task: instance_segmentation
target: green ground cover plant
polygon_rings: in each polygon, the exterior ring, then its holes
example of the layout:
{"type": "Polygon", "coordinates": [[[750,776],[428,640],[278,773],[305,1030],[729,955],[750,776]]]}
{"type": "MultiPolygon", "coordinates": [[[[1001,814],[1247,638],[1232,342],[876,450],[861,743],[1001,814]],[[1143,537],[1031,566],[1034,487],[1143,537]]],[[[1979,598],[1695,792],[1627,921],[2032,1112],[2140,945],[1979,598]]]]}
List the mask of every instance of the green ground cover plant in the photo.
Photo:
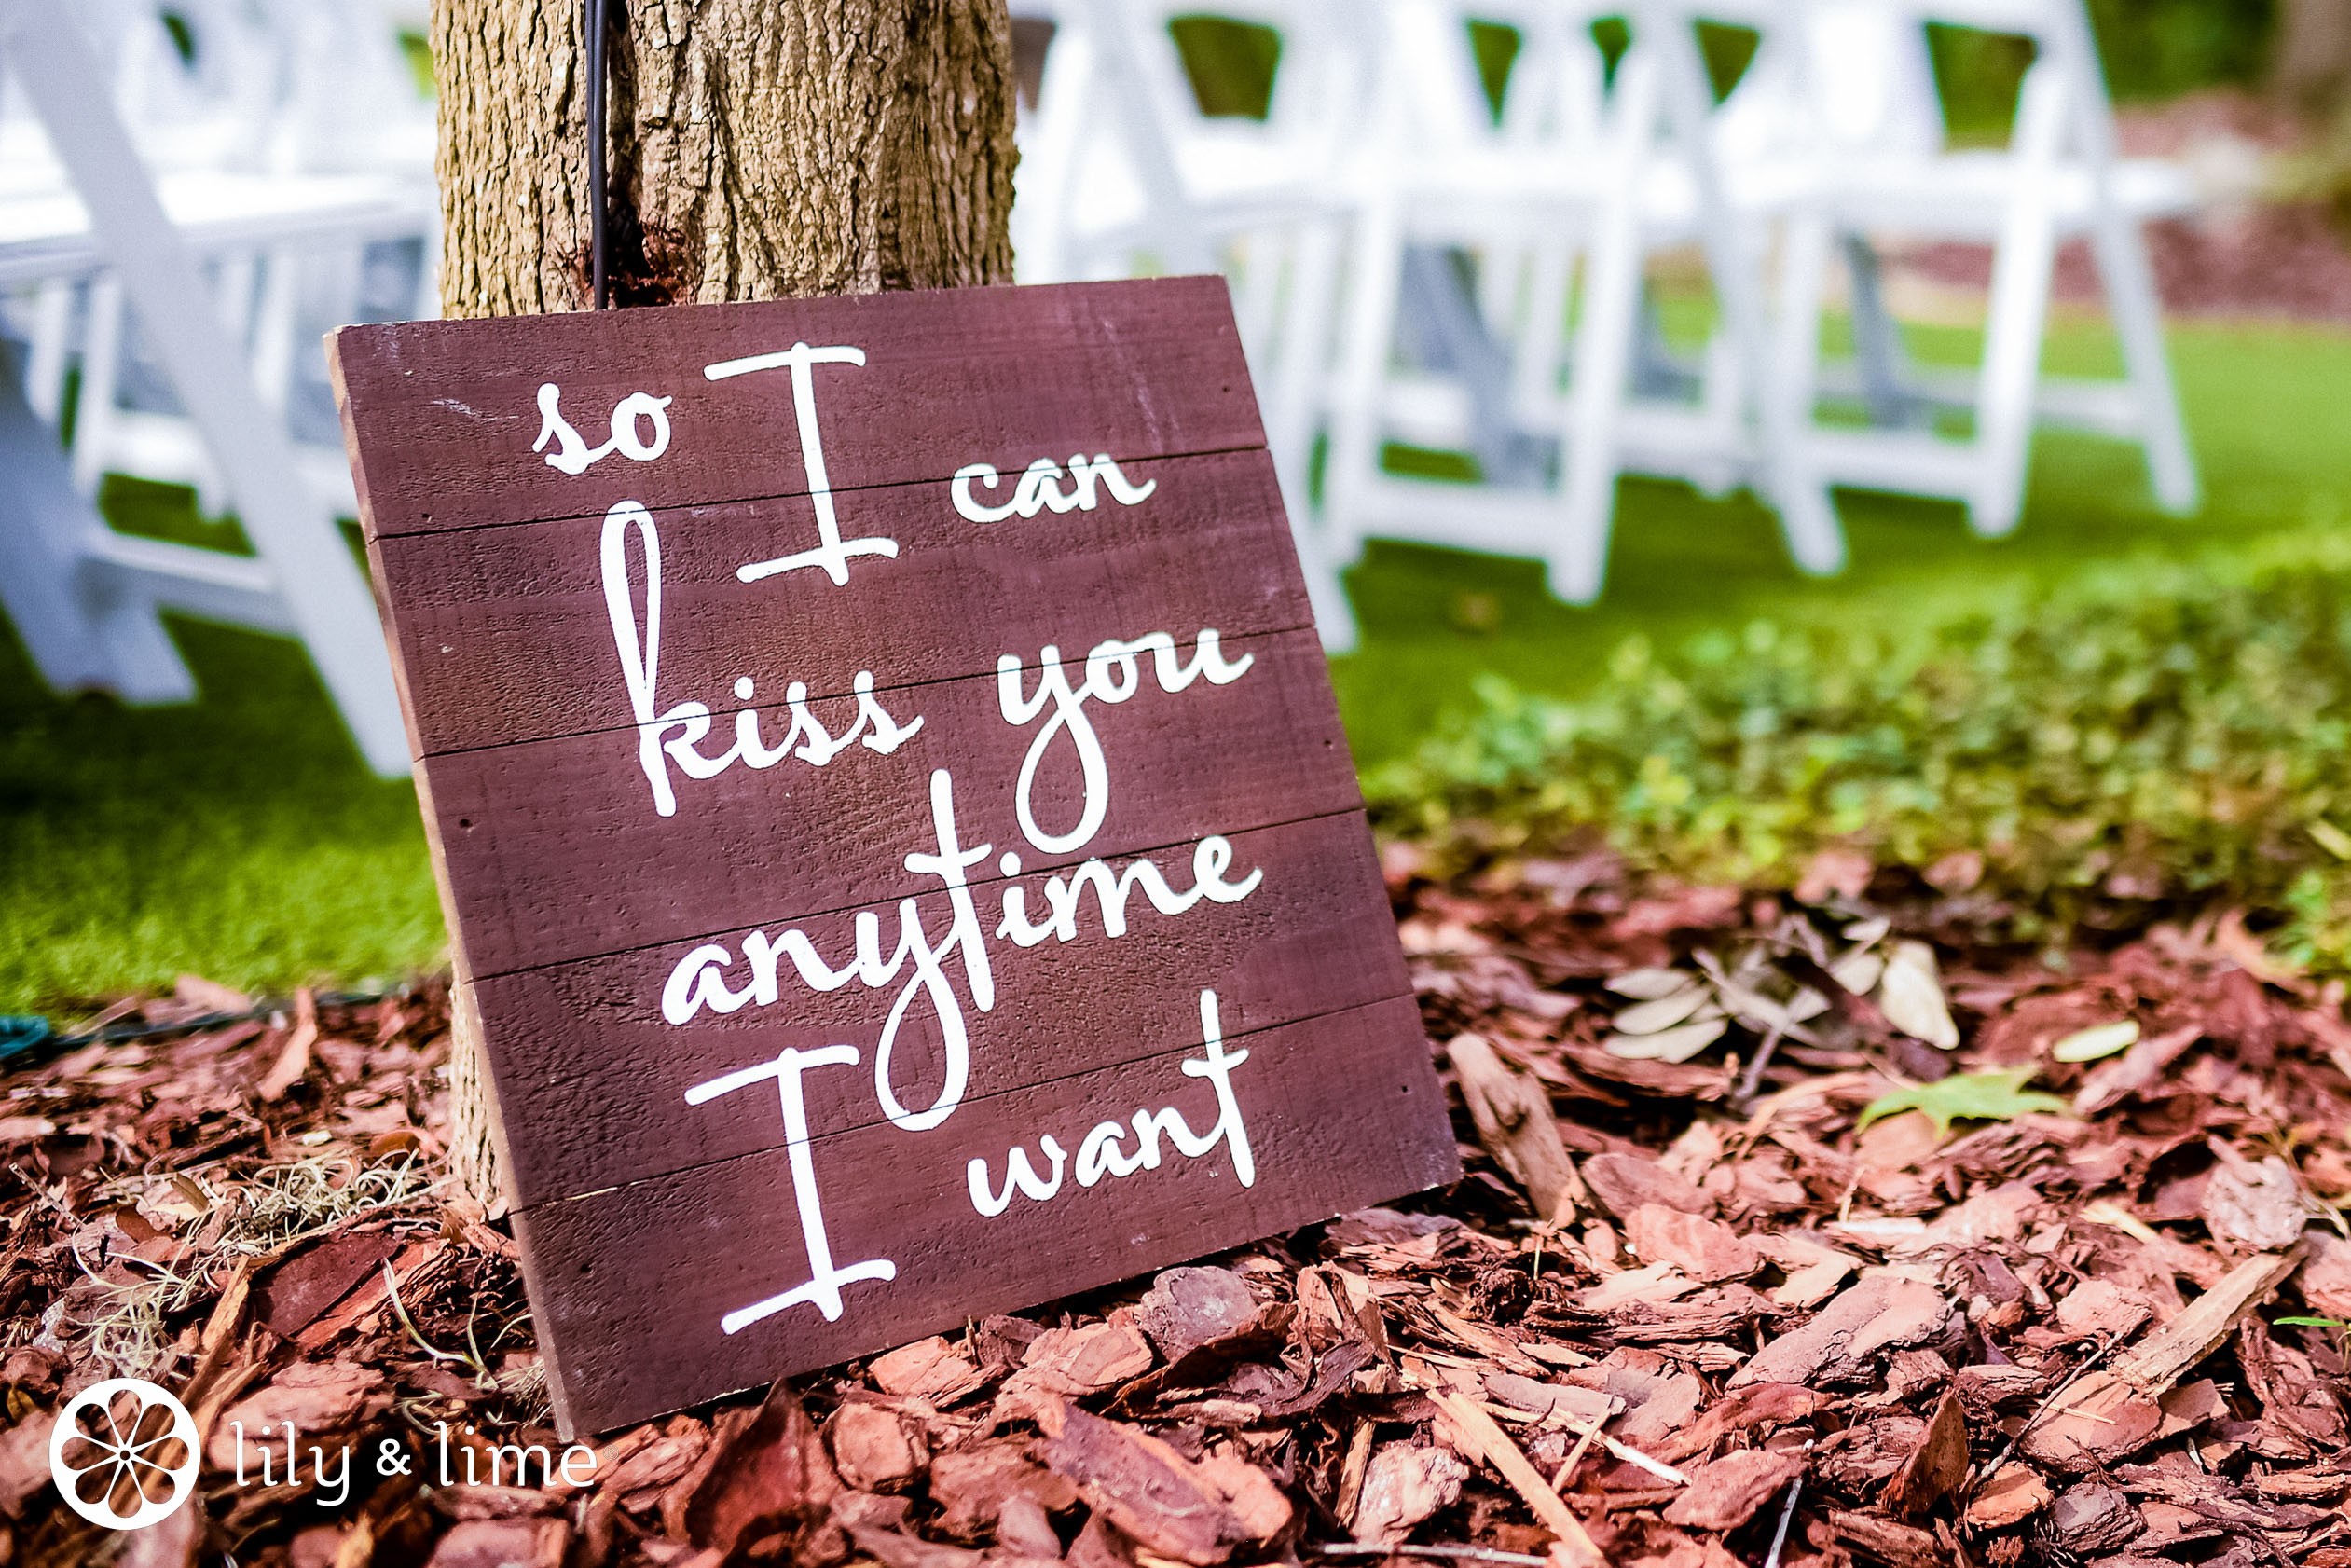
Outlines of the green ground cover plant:
{"type": "Polygon", "coordinates": [[[2338,972],[2351,964],[2351,539],[2331,530],[2184,560],[2155,557],[2100,564],[2065,584],[2018,586],[1941,619],[1862,626],[1767,620],[1705,632],[1667,650],[1637,636],[1617,647],[1604,682],[1577,698],[1531,695],[1494,676],[1477,682],[1481,707],[1366,780],[1380,818],[1389,831],[1443,841],[1466,821],[1478,846],[1607,843],[1638,862],[1700,881],[1789,886],[1821,850],[1846,846],[1982,899],[1994,922],[2027,939],[2202,901],[2245,908],[2292,960],[2338,972]]]}

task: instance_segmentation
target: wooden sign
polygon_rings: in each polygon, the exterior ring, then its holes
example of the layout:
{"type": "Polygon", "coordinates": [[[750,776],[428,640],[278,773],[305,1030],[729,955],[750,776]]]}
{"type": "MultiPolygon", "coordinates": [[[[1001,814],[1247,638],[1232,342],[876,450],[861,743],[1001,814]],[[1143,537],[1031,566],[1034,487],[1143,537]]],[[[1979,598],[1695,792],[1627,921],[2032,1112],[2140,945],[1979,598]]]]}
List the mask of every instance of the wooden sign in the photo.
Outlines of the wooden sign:
{"type": "Polygon", "coordinates": [[[332,351],[375,581],[396,664],[466,1012],[479,1020],[511,1205],[558,1418],[566,1432],[602,1430],[1330,1216],[1455,1176],[1455,1149],[1397,944],[1222,282],[1185,279],[345,328],[332,351]]]}

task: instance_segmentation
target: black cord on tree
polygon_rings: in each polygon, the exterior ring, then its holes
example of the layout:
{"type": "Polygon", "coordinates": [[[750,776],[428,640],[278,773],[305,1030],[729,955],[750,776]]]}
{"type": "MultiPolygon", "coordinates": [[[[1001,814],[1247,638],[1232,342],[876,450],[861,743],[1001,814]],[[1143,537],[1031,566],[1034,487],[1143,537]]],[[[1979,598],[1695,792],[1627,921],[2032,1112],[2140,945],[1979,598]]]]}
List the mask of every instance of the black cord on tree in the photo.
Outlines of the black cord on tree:
{"type": "Polygon", "coordinates": [[[593,307],[599,310],[608,307],[605,146],[606,143],[604,0],[583,0],[585,49],[586,131],[591,237],[591,283],[593,307]]]}

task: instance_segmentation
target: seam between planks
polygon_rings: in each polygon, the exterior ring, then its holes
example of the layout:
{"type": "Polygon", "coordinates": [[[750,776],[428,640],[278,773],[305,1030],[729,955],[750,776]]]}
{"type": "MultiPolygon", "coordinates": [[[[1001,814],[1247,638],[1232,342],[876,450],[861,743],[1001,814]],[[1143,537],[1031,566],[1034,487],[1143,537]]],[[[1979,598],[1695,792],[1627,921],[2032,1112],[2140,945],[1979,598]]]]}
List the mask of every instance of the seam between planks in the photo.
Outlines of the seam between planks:
{"type": "MultiPolygon", "coordinates": [[[[731,925],[615,948],[494,970],[466,969],[467,981],[477,985],[486,981],[565,968],[703,942],[741,931],[761,930],[772,925],[825,918],[896,903],[896,898],[785,914],[748,925],[731,925]]],[[[1348,816],[1366,816],[1367,808],[1359,800],[1355,805],[1231,828],[1213,835],[1227,838],[1330,820],[1348,816]]],[[[1097,857],[1087,857],[1024,867],[1017,876],[998,874],[967,881],[963,886],[977,890],[1074,867],[1097,857]]],[[[1199,839],[1179,839],[1118,851],[1120,859],[1131,860],[1198,844],[1199,839]]],[[[928,897],[940,889],[926,889],[922,894],[904,894],[901,898],[928,897]]]]}
{"type": "MultiPolygon", "coordinates": [[[[604,509],[551,515],[382,530],[363,515],[363,530],[367,542],[480,532],[491,529],[529,527],[593,519],[604,516],[604,509]]],[[[814,493],[805,488],[719,498],[640,502],[656,515],[718,507],[749,505],[806,498],[814,493]]],[[[1254,443],[1167,452],[1138,452],[1127,455],[1110,454],[1121,464],[1181,461],[1270,451],[1269,444],[1262,438],[1254,443]]],[[[953,482],[953,473],[937,476],[889,480],[852,485],[828,485],[828,493],[836,498],[866,492],[945,486],[953,482]]],[[[363,451],[358,459],[361,469],[370,465],[370,455],[363,451]]],[[[386,463],[401,461],[392,453],[377,454],[386,463]]],[[[1019,475],[1008,475],[1005,479],[1017,479],[1019,475]]]]}
{"type": "MultiPolygon", "coordinates": [[[[766,1157],[789,1146],[789,1139],[780,1136],[772,1144],[635,1177],[587,1191],[516,1205],[512,1212],[523,1216],[626,1191],[650,1182],[680,1179],[743,1161],[766,1157]]],[[[965,1098],[957,1107],[983,1105],[1016,1093],[1026,1093],[1102,1073],[1115,1072],[1201,1049],[1197,1042],[1189,1042],[1074,1071],[1038,1078],[1028,1082],[965,1098]]],[[[1222,1038],[1229,1044],[1328,1019],[1384,1007],[1417,996],[1408,983],[1407,989],[1364,1001],[1307,1013],[1222,1038]]],[[[807,1143],[812,1151],[840,1138],[890,1123],[878,1112],[872,1120],[811,1136],[807,1143]]]]}

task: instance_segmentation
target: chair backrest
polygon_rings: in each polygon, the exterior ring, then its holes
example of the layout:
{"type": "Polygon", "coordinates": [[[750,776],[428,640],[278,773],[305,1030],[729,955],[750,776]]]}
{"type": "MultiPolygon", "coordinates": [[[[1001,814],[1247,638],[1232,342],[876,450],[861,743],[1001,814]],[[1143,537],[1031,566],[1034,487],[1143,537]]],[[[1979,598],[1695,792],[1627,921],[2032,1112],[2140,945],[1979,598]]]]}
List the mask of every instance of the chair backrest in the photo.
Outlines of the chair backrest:
{"type": "Polygon", "coordinates": [[[1280,151],[1290,161],[1327,159],[1342,144],[1361,106],[1366,67],[1366,35],[1377,31],[1342,0],[1217,0],[1212,5],[1185,0],[1094,0],[1100,13],[1107,13],[1165,135],[1175,144],[1204,138],[1280,151]],[[1177,19],[1215,17],[1270,29],[1280,38],[1266,115],[1262,120],[1207,116],[1201,107],[1173,27],[1177,19]]]}
{"type": "Polygon", "coordinates": [[[1904,0],[1652,0],[1640,14],[1645,26],[1692,28],[1707,23],[1752,29],[1759,35],[1753,58],[1712,117],[1718,153],[1733,163],[1777,155],[1828,156],[1860,150],[1923,155],[1940,149],[1945,134],[1923,22],[1904,0]]]}
{"type": "Polygon", "coordinates": [[[2110,110],[2083,0],[1644,0],[1643,14],[1650,26],[1690,26],[1703,21],[1754,27],[1762,36],[1755,59],[1713,118],[1717,150],[1728,160],[1792,152],[1814,156],[1925,156],[1945,148],[1948,133],[1928,43],[1928,28],[1936,23],[2022,35],[2035,46],[2034,78],[2062,80],[2073,109],[2065,125],[2080,138],[2073,148],[2103,162],[2111,145],[2110,110]]]}
{"type": "Polygon", "coordinates": [[[433,113],[399,43],[399,25],[378,0],[254,0],[275,47],[267,62],[254,62],[276,76],[264,156],[272,171],[333,171],[397,168],[430,169],[434,132],[433,113]]]}

